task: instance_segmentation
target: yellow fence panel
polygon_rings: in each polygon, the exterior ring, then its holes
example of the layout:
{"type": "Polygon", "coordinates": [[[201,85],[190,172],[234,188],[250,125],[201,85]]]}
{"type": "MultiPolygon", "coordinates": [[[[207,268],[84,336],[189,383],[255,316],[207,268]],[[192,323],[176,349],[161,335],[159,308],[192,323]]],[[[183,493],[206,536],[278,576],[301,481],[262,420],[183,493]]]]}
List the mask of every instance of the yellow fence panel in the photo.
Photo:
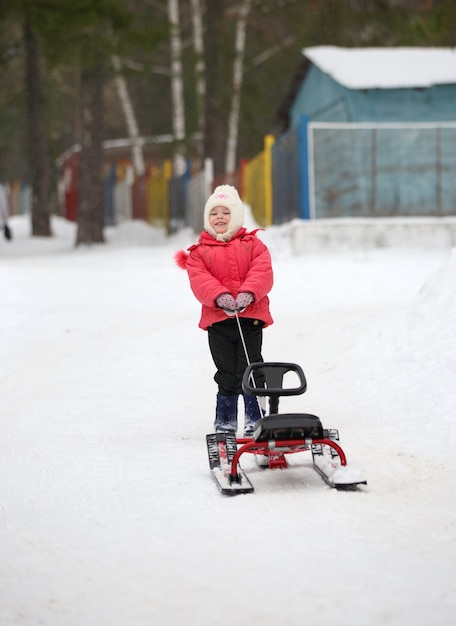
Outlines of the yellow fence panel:
{"type": "Polygon", "coordinates": [[[263,151],[251,160],[246,163],[243,172],[243,200],[250,205],[254,219],[261,226],[265,227],[272,224],[272,147],[274,143],[274,138],[271,134],[265,137],[263,151]]]}
{"type": "Polygon", "coordinates": [[[152,167],[148,173],[147,182],[147,219],[150,224],[168,229],[169,201],[169,183],[172,173],[172,161],[166,160],[161,169],[157,167],[152,167]]]}

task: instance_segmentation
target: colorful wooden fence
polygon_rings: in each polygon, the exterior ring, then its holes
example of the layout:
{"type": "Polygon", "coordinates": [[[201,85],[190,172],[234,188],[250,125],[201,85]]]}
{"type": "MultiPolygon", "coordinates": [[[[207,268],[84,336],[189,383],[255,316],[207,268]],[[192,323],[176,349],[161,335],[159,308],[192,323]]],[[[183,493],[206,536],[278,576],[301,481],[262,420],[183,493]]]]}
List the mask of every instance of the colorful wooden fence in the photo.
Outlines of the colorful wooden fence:
{"type": "Polygon", "coordinates": [[[271,152],[274,141],[274,137],[268,134],[264,141],[264,150],[246,163],[243,172],[243,181],[244,185],[242,198],[251,207],[253,216],[256,222],[261,226],[265,227],[273,224],[272,203],[272,161],[271,152]]]}

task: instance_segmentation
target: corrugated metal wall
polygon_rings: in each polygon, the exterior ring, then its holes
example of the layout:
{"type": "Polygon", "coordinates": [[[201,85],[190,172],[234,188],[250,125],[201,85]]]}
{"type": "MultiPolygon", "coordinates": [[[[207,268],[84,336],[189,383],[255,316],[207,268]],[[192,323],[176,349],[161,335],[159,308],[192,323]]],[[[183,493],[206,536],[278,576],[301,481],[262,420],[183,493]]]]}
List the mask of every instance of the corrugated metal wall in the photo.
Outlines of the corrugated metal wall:
{"type": "Polygon", "coordinates": [[[311,123],[308,128],[312,136],[309,166],[312,172],[310,199],[313,217],[376,216],[434,216],[456,214],[456,123],[442,124],[364,125],[311,123]]]}

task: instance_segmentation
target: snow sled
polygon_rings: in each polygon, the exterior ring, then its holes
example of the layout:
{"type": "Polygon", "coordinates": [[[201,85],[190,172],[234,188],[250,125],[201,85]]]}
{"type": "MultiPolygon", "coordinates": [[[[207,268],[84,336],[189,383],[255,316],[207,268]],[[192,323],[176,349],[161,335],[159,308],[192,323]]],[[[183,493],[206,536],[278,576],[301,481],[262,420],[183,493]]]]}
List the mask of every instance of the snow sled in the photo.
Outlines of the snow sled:
{"type": "Polygon", "coordinates": [[[242,386],[244,392],[251,395],[268,397],[270,412],[256,423],[252,438],[236,438],[235,433],[210,433],[206,438],[211,473],[222,495],[233,495],[253,492],[254,488],[247,475],[241,468],[240,459],[245,454],[254,454],[258,465],[266,469],[288,468],[287,454],[310,453],[312,460],[312,466],[329,486],[339,490],[357,490],[359,485],[367,484],[358,469],[348,466],[345,454],[338,442],[340,437],[337,429],[324,429],[319,416],[307,413],[279,413],[279,397],[304,394],[308,385],[302,368],[298,364],[281,362],[259,362],[248,365],[243,377],[242,386]],[[255,387],[255,373],[264,377],[265,387],[255,387]]]}

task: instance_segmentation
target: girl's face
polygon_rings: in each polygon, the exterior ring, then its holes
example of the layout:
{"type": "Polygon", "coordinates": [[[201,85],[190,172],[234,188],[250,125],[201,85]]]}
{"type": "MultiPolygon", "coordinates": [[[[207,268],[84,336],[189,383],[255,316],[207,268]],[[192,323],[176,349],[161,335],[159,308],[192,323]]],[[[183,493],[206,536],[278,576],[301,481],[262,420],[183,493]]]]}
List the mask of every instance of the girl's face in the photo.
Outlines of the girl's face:
{"type": "Polygon", "coordinates": [[[225,207],[221,206],[217,206],[212,209],[209,215],[209,222],[211,226],[217,234],[222,234],[226,232],[231,218],[231,214],[229,209],[225,207]]]}

